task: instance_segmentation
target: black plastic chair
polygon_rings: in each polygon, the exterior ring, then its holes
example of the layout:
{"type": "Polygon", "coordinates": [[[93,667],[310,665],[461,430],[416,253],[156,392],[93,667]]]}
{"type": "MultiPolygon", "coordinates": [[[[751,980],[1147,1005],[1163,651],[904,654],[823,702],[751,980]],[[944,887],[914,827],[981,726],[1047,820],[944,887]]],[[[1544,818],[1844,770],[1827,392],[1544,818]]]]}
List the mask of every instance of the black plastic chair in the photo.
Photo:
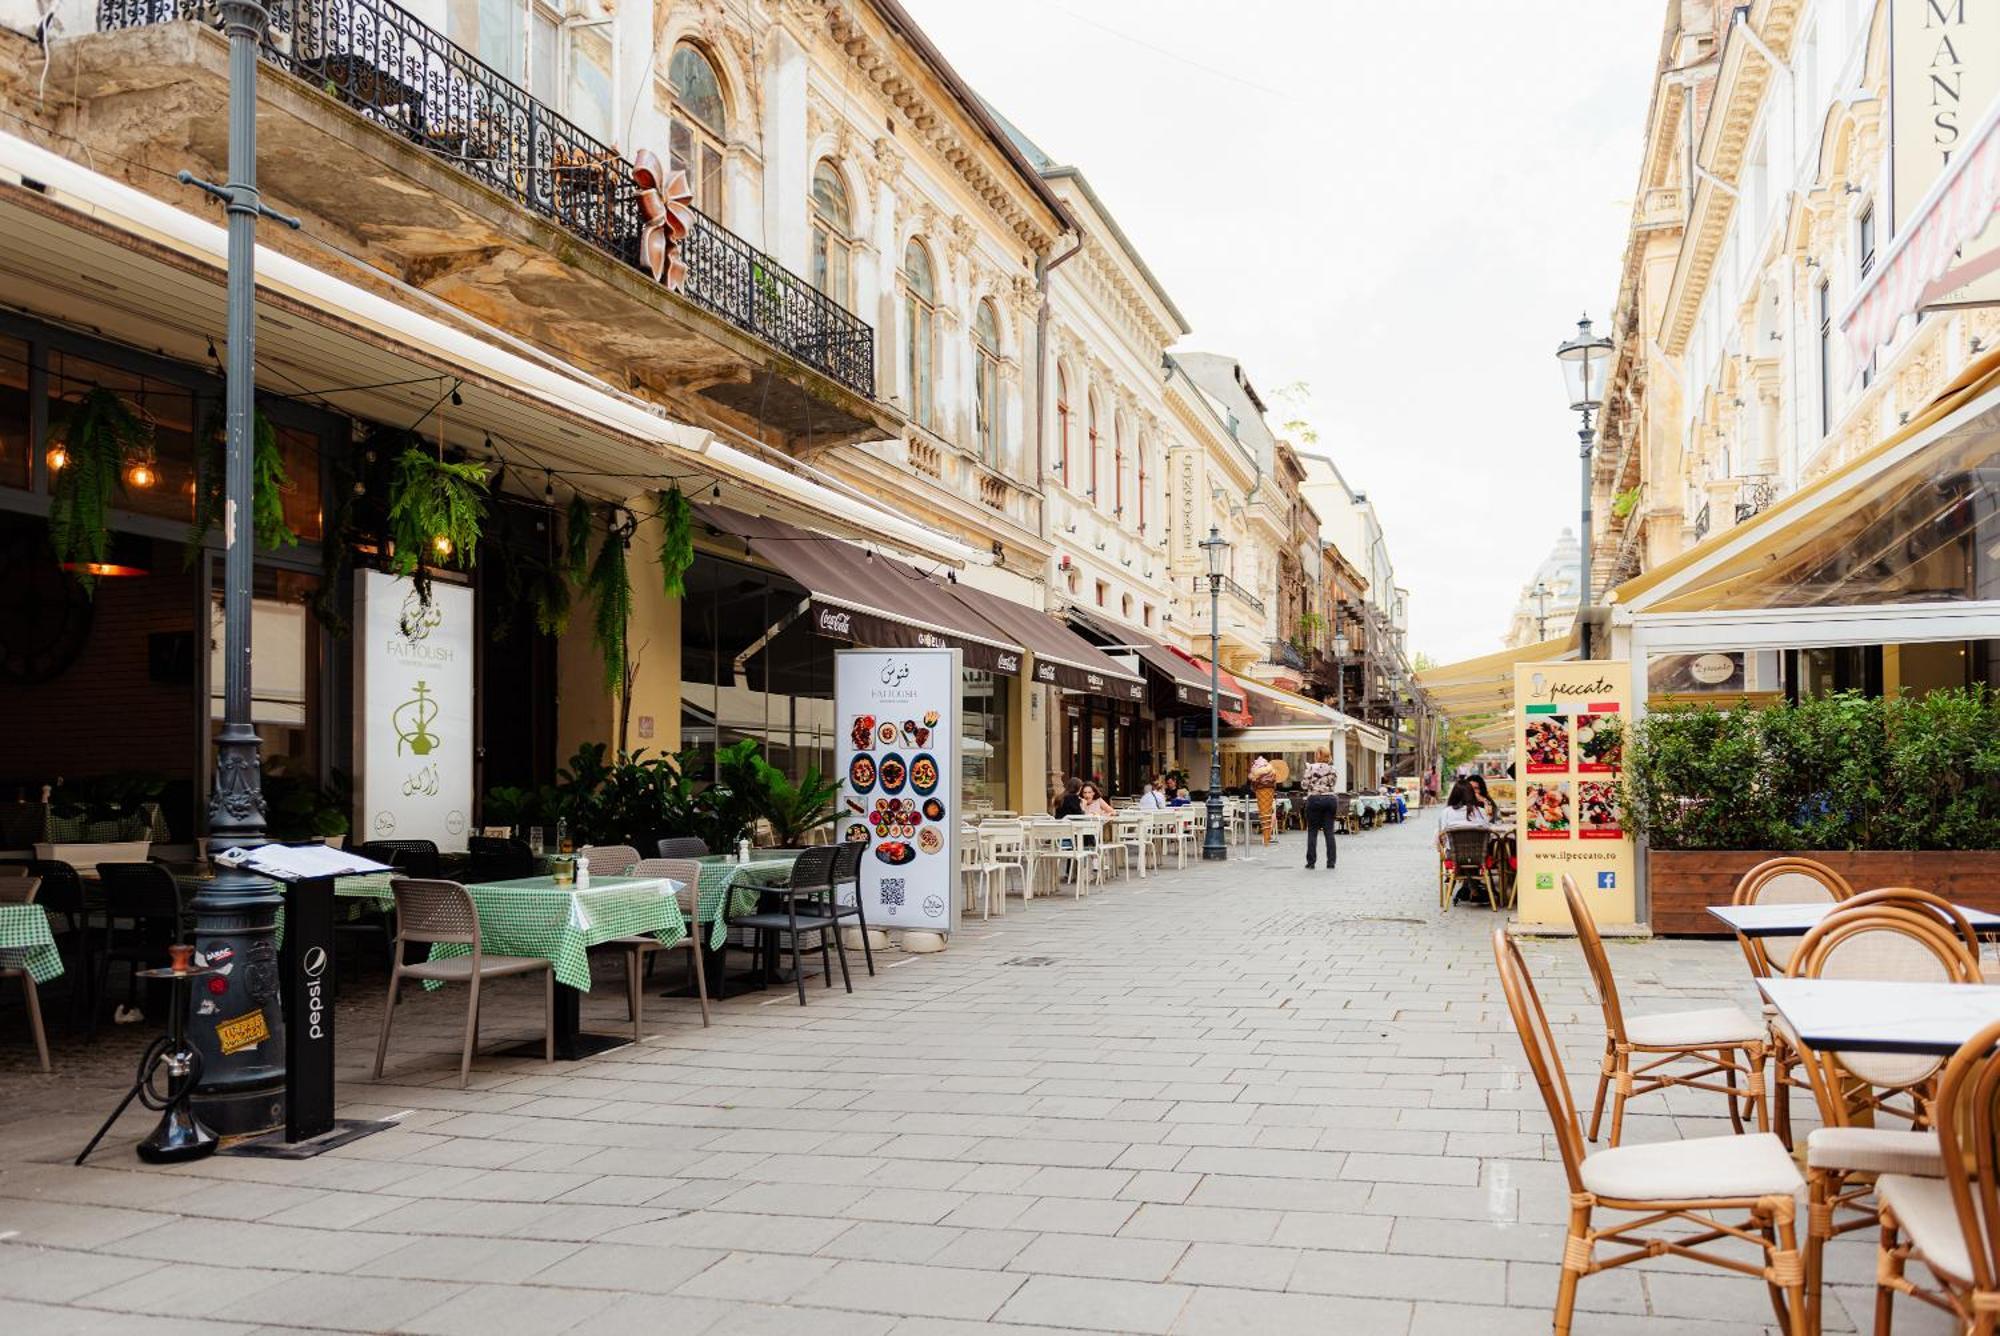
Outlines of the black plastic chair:
{"type": "Polygon", "coordinates": [[[435,842],[421,839],[393,839],[366,842],[354,850],[359,856],[390,865],[402,871],[411,878],[436,880],[440,878],[440,856],[435,842]]]}
{"type": "Polygon", "coordinates": [[[536,874],[537,860],[526,842],[518,839],[473,836],[468,839],[468,866],[465,881],[472,884],[532,877],[536,874]]]}
{"type": "MultiPolygon", "coordinates": [[[[105,931],[101,942],[99,984],[109,980],[112,963],[122,961],[128,966],[127,1006],[138,1004],[138,971],[168,963],[168,946],[185,940],[187,918],[181,886],[168,869],[157,863],[106,863],[96,865],[104,900],[105,931]]],[[[93,1030],[98,1019],[95,999],[90,1019],[93,1030]]]]}
{"type": "Polygon", "coordinates": [[[795,862],[787,885],[766,887],[758,911],[730,919],[730,926],[754,929],[759,935],[765,980],[768,985],[771,964],[776,954],[776,933],[788,933],[792,967],[801,1007],[807,1004],[799,940],[800,933],[819,930],[824,985],[831,987],[831,964],[828,937],[838,954],[844,983],[849,994],[853,991],[843,944],[835,927],[833,874],[836,846],[816,846],[803,851],[795,862]],[[782,901],[782,908],[774,907],[773,901],[782,901]]]}
{"type": "Polygon", "coordinates": [[[849,917],[857,917],[868,975],[873,978],[872,952],[859,885],[861,864],[868,845],[860,842],[845,842],[836,846],[831,879],[835,894],[831,898],[833,917],[837,920],[849,917]],[[853,904],[841,902],[839,891],[852,887],[853,904]]]}
{"type": "Polygon", "coordinates": [[[662,858],[696,858],[708,855],[710,851],[704,840],[692,836],[663,838],[658,841],[658,856],[662,858]]]}

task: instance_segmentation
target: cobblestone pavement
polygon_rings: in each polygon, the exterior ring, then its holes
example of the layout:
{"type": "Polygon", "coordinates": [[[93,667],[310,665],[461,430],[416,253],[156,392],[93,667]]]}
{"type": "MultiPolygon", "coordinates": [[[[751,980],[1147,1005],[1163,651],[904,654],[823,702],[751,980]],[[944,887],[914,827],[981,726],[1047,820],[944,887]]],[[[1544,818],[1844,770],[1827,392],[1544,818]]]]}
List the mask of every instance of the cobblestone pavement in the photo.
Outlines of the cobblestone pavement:
{"type": "MultiPolygon", "coordinates": [[[[1090,1329],[1155,1333],[1524,1333],[1548,1331],[1566,1205],[1560,1165],[1492,974],[1489,913],[1461,909],[1439,920],[1426,820],[1344,839],[1337,872],[1303,870],[1301,840],[1110,887],[1083,901],[1041,899],[969,929],[941,956],[884,955],[851,996],[813,984],[807,1010],[788,989],[730,1000],[704,1031],[690,1001],[650,1001],[647,1041],[571,1066],[483,1056],[466,1091],[455,1081],[462,992],[410,996],[382,1083],[367,1081],[380,988],[372,977],[341,999],[344,1115],[396,1119],[396,1128],[304,1162],[219,1156],[183,1169],[142,1169],[130,1152],[148,1121],[130,1114],[84,1170],[67,1163],[113,1100],[143,1034],[108,1028],[91,1052],[57,1026],[58,1077],[31,1075],[17,1008],[0,1015],[0,1331],[125,1330],[217,1333],[258,1327],[494,1333],[575,1330],[871,1336],[1090,1329]]],[[[1771,1329],[1761,1285],[1668,1260],[1584,1281],[1578,1332],[1723,1336],[1771,1329]]],[[[1753,1000],[1733,943],[1612,943],[1629,1010],[1753,1000]]],[[[1527,947],[1581,1085],[1602,1037],[1573,942],[1527,947]]],[[[1872,1234],[1835,1246],[1827,1330],[1854,1331],[1872,1303],[1872,1234]]],[[[1727,1132],[1718,1099],[1676,1095],[1627,1120],[1628,1141],[1727,1132]]],[[[539,1032],[540,987],[506,983],[482,1026],[487,1046],[539,1032]]],[[[586,1026],[615,1031],[625,1016],[615,977],[586,1004],[586,1026]]],[[[1896,1315],[1904,1336],[1946,1329],[1907,1303],[1896,1315]]]]}

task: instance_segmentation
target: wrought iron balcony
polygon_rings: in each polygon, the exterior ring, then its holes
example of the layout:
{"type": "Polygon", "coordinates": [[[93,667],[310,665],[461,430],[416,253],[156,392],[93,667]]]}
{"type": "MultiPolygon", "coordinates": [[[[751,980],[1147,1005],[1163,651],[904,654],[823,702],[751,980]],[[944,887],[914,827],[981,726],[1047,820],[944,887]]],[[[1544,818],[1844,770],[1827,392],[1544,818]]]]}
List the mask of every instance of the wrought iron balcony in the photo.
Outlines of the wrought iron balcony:
{"type": "MultiPolygon", "coordinates": [[[[391,0],[268,0],[270,27],[262,50],[265,60],[352,107],[357,113],[626,264],[638,267],[640,220],[629,162],[391,0]]],[[[682,253],[689,271],[682,295],[740,329],[863,396],[874,397],[873,328],[721,224],[698,212],[682,253]]],[[[128,29],[173,22],[220,23],[213,0],[98,0],[99,29],[128,29]]]]}
{"type": "MultiPolygon", "coordinates": [[[[1229,576],[1220,576],[1220,589],[1223,594],[1239,601],[1256,614],[1262,615],[1264,608],[1263,601],[1229,576]]],[[[1193,590],[1198,594],[1208,594],[1210,587],[1210,577],[1205,574],[1190,577],[1193,590]]]]}
{"type": "Polygon", "coordinates": [[[1694,538],[1698,542],[1707,535],[1711,526],[1711,512],[1709,504],[1705,503],[1695,517],[1694,526],[1694,538]]]}
{"type": "Polygon", "coordinates": [[[1766,476],[1746,479],[1740,493],[1740,498],[1734,508],[1735,523],[1741,524],[1772,505],[1778,497],[1777,489],[1772,479],[1766,476]]]}
{"type": "Polygon", "coordinates": [[[1277,665],[1303,672],[1309,667],[1305,654],[1290,641],[1280,639],[1269,642],[1268,655],[1269,661],[1277,665]]]}

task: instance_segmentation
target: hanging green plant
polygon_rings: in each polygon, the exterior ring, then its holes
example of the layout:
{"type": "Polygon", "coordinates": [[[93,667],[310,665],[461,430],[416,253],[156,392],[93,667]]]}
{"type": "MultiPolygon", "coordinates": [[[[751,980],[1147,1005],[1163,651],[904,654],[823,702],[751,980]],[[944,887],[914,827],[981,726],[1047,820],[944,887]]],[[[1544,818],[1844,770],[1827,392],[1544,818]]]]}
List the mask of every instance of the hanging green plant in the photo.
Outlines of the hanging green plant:
{"type": "Polygon", "coordinates": [[[394,548],[388,563],[392,573],[412,577],[425,607],[429,601],[429,583],[424,573],[426,567],[468,568],[473,564],[484,518],[488,479],[485,465],[474,461],[445,462],[421,445],[410,444],[396,460],[389,488],[388,529],[394,548]]]}
{"type": "Polygon", "coordinates": [[[684,576],[694,560],[691,507],[685,495],[676,487],[658,494],[663,532],[658,558],[662,570],[664,591],[668,597],[683,597],[685,592],[684,576]]]}
{"type": "Polygon", "coordinates": [[[580,491],[572,495],[565,524],[566,562],[568,576],[572,582],[583,583],[589,568],[589,539],[591,524],[591,513],[589,501],[580,491]]]}
{"type": "Polygon", "coordinates": [[[609,524],[588,575],[587,587],[594,600],[593,638],[602,658],[607,690],[617,693],[623,692],[627,653],[627,632],[633,601],[626,559],[626,535],[616,522],[609,524]]]}
{"type": "MultiPolygon", "coordinates": [[[[128,455],[149,448],[152,430],[122,397],[107,389],[94,388],[68,410],[53,435],[61,464],[55,470],[48,520],[50,540],[59,564],[80,566],[105,562],[109,548],[109,507],[128,455]]],[[[81,568],[74,573],[79,585],[88,593],[94,589],[96,577],[81,568]]]]}
{"type": "MultiPolygon", "coordinates": [[[[273,425],[260,411],[253,411],[253,538],[258,546],[272,549],[298,545],[299,539],[284,515],[284,491],[290,483],[273,425]]],[[[194,516],[184,544],[184,566],[193,566],[210,531],[221,522],[226,506],[226,413],[217,405],[205,418],[199,438],[194,516]]]]}

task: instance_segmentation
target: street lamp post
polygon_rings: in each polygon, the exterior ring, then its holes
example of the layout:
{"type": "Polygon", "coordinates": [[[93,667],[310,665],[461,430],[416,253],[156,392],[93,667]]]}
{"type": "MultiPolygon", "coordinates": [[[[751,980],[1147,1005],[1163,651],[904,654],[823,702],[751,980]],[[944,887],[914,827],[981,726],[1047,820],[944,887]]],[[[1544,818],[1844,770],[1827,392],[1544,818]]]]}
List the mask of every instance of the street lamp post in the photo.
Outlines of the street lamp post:
{"type": "MultiPolygon", "coordinates": [[[[261,790],[260,739],[251,722],[251,620],[256,536],[251,518],[254,511],[255,233],[260,216],[298,227],[298,222],[263,206],[256,181],[257,62],[269,15],[257,0],[222,0],[221,15],[230,46],[228,182],[219,186],[182,171],[180,178],[225,202],[227,213],[227,322],[224,556],[224,721],[218,735],[207,814],[211,855],[265,843],[265,804],[261,790]]],[[[226,1139],[283,1127],[285,1053],[277,953],[277,913],[284,902],[274,881],[223,864],[192,896],[195,948],[202,958],[225,969],[201,980],[192,997],[186,1033],[203,1060],[193,1103],[202,1120],[226,1139]]]]}
{"type": "Polygon", "coordinates": [[[1545,581],[1538,580],[1531,593],[1538,601],[1537,626],[1537,642],[1546,641],[1547,602],[1550,591],[1545,581]]]}
{"type": "Polygon", "coordinates": [[[1570,408],[1582,416],[1579,430],[1581,491],[1580,551],[1581,555],[1578,620],[1581,658],[1590,658],[1588,619],[1592,603],[1591,557],[1592,501],[1591,459],[1594,440],[1592,414],[1604,392],[1603,371],[1613,346],[1609,338],[1593,335],[1591,321],[1586,314],[1579,321],[1576,337],[1561,344],[1556,352],[1562,367],[1570,408]]]}
{"type": "Polygon", "coordinates": [[[1224,829],[1219,741],[1219,597],[1223,573],[1224,556],[1230,544],[1220,536],[1219,529],[1212,524],[1209,537],[1197,544],[1206,554],[1211,595],[1210,637],[1211,687],[1210,733],[1211,761],[1206,807],[1206,822],[1202,855],[1204,860],[1219,861],[1227,859],[1227,847],[1224,829]]]}

